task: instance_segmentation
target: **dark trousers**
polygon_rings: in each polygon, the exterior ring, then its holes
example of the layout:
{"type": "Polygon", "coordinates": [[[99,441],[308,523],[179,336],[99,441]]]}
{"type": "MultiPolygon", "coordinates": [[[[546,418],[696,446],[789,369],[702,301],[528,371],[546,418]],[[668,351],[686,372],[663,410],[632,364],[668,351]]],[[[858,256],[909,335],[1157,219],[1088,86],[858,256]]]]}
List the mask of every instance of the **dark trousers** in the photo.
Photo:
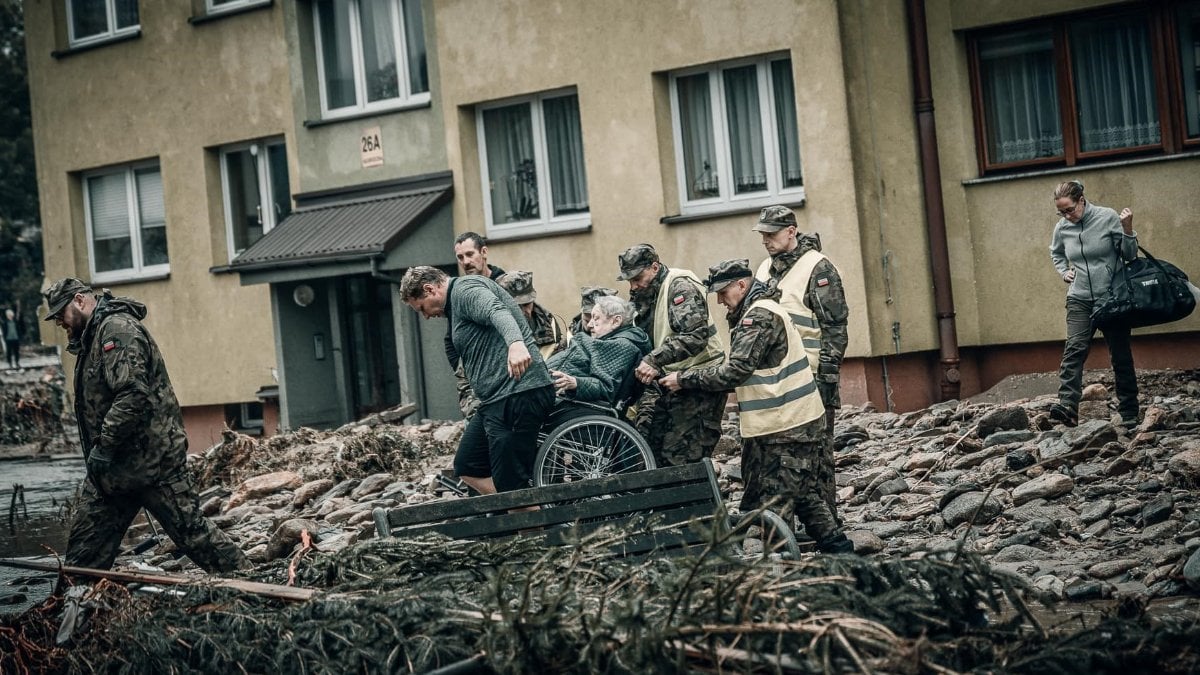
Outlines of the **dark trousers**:
{"type": "Polygon", "coordinates": [[[516,393],[494,402],[482,405],[468,423],[461,438],[454,462],[456,474],[476,478],[491,477],[498,493],[532,486],[532,470],[537,451],[537,437],[553,406],[554,398],[553,387],[546,386],[516,393]]]}
{"type": "Polygon", "coordinates": [[[66,564],[101,569],[110,569],[119,552],[123,536],[140,508],[145,507],[158,521],[180,551],[208,572],[227,572],[250,566],[245,556],[232,540],[201,514],[197,493],[186,478],[179,477],[132,492],[107,495],[100,494],[90,479],[85,479],[70,527],[66,556],[66,564]]]}
{"type": "Polygon", "coordinates": [[[8,364],[13,367],[20,367],[20,354],[20,340],[5,340],[8,364]]]}
{"type": "MultiPolygon", "coordinates": [[[[1082,379],[1084,364],[1088,356],[1095,330],[1091,320],[1092,302],[1068,297],[1066,305],[1066,318],[1067,332],[1060,372],[1059,402],[1073,412],[1077,412],[1082,393],[1082,379]]],[[[1119,413],[1124,420],[1136,420],[1139,412],[1137,383],[1130,343],[1130,330],[1126,327],[1114,327],[1102,331],[1109,351],[1114,374],[1119,413]]]]}

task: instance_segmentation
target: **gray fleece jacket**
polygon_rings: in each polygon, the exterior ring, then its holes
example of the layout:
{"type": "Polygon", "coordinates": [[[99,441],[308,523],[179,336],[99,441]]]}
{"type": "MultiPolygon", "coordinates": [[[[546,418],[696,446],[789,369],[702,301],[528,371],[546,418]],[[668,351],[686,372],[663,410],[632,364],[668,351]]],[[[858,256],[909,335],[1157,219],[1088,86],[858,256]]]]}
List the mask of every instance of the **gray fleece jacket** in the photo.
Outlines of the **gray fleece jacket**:
{"type": "Polygon", "coordinates": [[[1112,209],[1085,201],[1084,212],[1078,223],[1073,223],[1062,217],[1054,228],[1050,248],[1050,256],[1060,277],[1070,269],[1075,269],[1075,277],[1068,290],[1068,297],[1093,303],[1104,297],[1108,292],[1112,276],[1122,262],[1135,259],[1137,252],[1137,234],[1125,235],[1117,213],[1112,209]]]}
{"type": "Polygon", "coordinates": [[[450,336],[455,350],[460,357],[470,385],[483,406],[518,392],[553,385],[550,375],[533,339],[528,323],[510,294],[489,278],[473,275],[450,279],[445,308],[450,327],[450,336]],[[507,369],[508,346],[517,341],[524,341],[533,361],[518,381],[509,377],[507,369]]]}

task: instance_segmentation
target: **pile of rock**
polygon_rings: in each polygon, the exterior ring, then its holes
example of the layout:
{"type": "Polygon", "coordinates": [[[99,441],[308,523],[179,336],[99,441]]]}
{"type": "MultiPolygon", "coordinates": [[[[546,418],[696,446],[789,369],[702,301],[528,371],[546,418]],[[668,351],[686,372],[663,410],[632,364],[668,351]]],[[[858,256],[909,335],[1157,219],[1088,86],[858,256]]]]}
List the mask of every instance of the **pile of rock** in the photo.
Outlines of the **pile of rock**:
{"type": "Polygon", "coordinates": [[[1109,421],[1108,392],[1102,384],[1089,385],[1079,427],[1054,426],[1046,414],[1053,397],[1041,397],[1004,406],[951,402],[908,414],[849,411],[841,417],[836,438],[840,511],[860,552],[929,553],[966,549],[982,553],[997,567],[1019,574],[1058,598],[1083,599],[1124,595],[1170,596],[1200,587],[1200,519],[1195,491],[1200,481],[1200,383],[1194,373],[1181,375],[1175,395],[1153,397],[1138,428],[1126,431],[1109,421]]]}
{"type": "MultiPolygon", "coordinates": [[[[865,554],[914,555],[970,550],[983,554],[997,567],[1018,574],[1058,598],[1089,599],[1119,594],[1174,595],[1200,588],[1200,519],[1195,492],[1200,482],[1200,372],[1155,374],[1158,394],[1144,392],[1145,418],[1135,430],[1115,427],[1104,384],[1089,385],[1077,428],[1053,424],[1047,416],[1051,395],[1003,403],[948,402],[906,414],[847,408],[840,414],[835,437],[839,510],[858,552],[865,554]]],[[[259,563],[290,555],[306,530],[321,550],[336,550],[375,534],[371,510],[418,503],[446,496],[440,477],[449,467],[463,423],[426,422],[408,427],[374,419],[372,425],[352,425],[330,433],[305,430],[261,441],[231,434],[196,465],[204,479],[203,510],[259,563]]],[[[714,456],[723,493],[734,507],[742,495],[735,423],[730,422],[714,456]]],[[[169,541],[150,562],[170,568],[180,565],[169,555],[169,541]]]]}

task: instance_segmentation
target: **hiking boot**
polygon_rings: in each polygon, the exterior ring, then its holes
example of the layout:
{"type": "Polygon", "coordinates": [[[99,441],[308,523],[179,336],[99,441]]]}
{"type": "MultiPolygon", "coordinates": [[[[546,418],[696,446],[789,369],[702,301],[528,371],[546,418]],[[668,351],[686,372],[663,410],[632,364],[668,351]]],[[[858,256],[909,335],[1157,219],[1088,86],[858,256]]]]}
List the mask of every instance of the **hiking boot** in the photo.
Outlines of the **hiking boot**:
{"type": "Polygon", "coordinates": [[[1078,416],[1076,412],[1060,404],[1056,403],[1049,409],[1049,418],[1053,421],[1061,423],[1069,427],[1075,427],[1078,423],[1078,416]]]}
{"type": "Polygon", "coordinates": [[[852,541],[840,532],[839,534],[817,542],[817,550],[823,553],[836,554],[854,553],[854,546],[852,541]]]}
{"type": "Polygon", "coordinates": [[[1120,429],[1131,432],[1137,428],[1139,424],[1139,420],[1136,418],[1123,418],[1115,425],[1120,429]]]}

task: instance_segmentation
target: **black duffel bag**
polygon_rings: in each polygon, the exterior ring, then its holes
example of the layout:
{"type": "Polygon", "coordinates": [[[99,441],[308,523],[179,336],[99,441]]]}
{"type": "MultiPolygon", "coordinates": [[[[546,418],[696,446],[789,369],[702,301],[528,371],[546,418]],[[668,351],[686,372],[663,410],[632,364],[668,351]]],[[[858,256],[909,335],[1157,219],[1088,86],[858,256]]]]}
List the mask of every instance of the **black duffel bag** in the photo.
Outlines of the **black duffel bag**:
{"type": "Polygon", "coordinates": [[[1187,275],[1172,264],[1156,259],[1143,248],[1138,246],[1145,258],[1139,257],[1126,263],[1114,272],[1109,292],[1094,308],[1091,317],[1094,326],[1102,330],[1107,326],[1125,326],[1132,328],[1161,324],[1180,320],[1191,314],[1196,304],[1196,298],[1189,287],[1187,275]]]}

